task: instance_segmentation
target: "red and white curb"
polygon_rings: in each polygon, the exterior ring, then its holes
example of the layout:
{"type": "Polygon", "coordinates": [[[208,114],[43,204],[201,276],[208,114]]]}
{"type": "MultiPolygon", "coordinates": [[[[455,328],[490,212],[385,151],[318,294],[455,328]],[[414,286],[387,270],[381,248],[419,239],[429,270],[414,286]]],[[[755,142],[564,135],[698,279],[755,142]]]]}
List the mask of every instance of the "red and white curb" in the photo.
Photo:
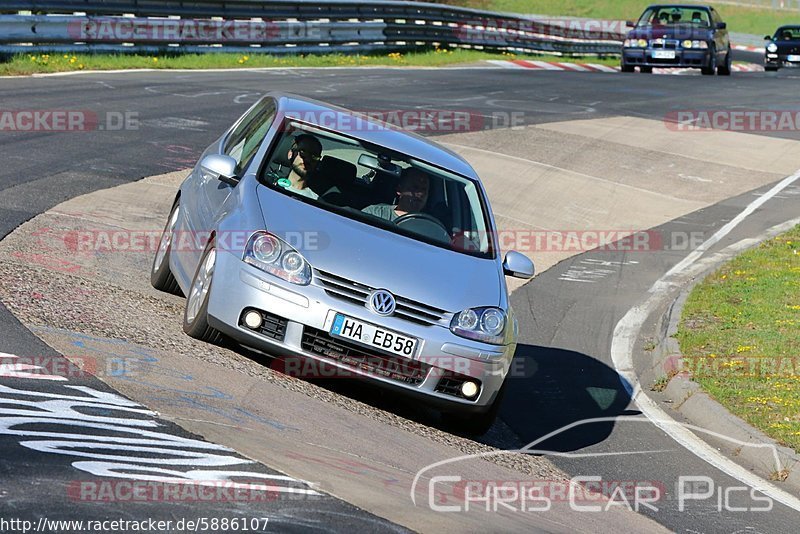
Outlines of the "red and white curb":
{"type": "MultiPolygon", "coordinates": [[[[583,72],[595,72],[618,73],[620,68],[604,65],[589,63],[577,63],[555,62],[520,60],[488,60],[487,63],[504,68],[513,69],[583,72]]],[[[682,68],[678,69],[660,68],[656,68],[652,71],[656,74],[683,75],[692,74],[701,72],[697,69],[682,68]]],[[[760,72],[764,71],[764,67],[753,63],[732,64],[732,72],[760,72]]]]}
{"type": "Polygon", "coordinates": [[[515,69],[530,69],[539,70],[562,71],[595,72],[617,72],[620,68],[611,66],[589,63],[579,63],[553,62],[539,61],[517,60],[488,60],[488,63],[496,65],[501,67],[515,69]]]}
{"type": "Polygon", "coordinates": [[[742,51],[753,52],[757,52],[765,55],[765,47],[760,47],[740,45],[731,45],[731,48],[737,50],[742,51]]]}

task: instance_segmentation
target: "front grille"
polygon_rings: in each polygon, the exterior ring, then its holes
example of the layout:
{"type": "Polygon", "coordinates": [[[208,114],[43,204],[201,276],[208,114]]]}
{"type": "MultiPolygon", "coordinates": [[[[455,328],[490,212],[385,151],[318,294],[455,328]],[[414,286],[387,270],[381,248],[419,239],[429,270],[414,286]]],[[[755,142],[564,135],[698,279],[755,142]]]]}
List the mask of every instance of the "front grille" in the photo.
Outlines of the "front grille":
{"type": "MultiPolygon", "coordinates": [[[[325,290],[328,295],[361,305],[365,307],[370,292],[376,289],[364,284],[359,283],[334,274],[319,270],[314,270],[316,284],[325,290]]],[[[396,306],[394,316],[419,324],[428,325],[439,323],[447,312],[441,309],[399,296],[395,294],[396,306]]]]}
{"type": "Polygon", "coordinates": [[[421,384],[427,376],[430,366],[422,362],[378,353],[349,342],[335,338],[326,332],[315,328],[306,326],[303,333],[301,344],[303,350],[372,374],[414,386],[421,384]]]}
{"type": "Polygon", "coordinates": [[[481,382],[474,378],[450,372],[446,372],[440,379],[435,389],[436,392],[442,393],[460,398],[466,398],[461,391],[462,384],[466,381],[472,381],[477,383],[479,387],[477,395],[469,399],[474,400],[480,396],[481,382]]]}
{"type": "Polygon", "coordinates": [[[242,311],[240,318],[239,325],[244,328],[255,332],[263,336],[280,341],[284,340],[288,320],[282,317],[260,310],[249,308],[242,311]],[[246,326],[244,322],[244,315],[250,311],[256,311],[260,313],[262,317],[262,324],[259,329],[253,330],[246,326]]]}
{"type": "Polygon", "coordinates": [[[672,40],[656,39],[650,42],[651,48],[658,49],[670,49],[674,50],[678,48],[678,42],[680,42],[676,40],[672,40]]]}

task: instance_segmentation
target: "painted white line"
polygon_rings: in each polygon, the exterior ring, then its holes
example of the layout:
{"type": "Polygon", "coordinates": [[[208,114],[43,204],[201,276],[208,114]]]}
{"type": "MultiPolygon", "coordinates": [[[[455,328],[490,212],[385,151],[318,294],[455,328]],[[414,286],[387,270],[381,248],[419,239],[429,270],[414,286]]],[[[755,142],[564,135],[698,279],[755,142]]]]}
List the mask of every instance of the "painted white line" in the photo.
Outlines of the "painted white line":
{"type": "Polygon", "coordinates": [[[144,73],[180,73],[184,74],[201,73],[235,73],[239,72],[254,73],[289,71],[321,71],[358,70],[450,70],[456,71],[461,70],[471,70],[491,68],[484,66],[461,66],[454,64],[450,66],[412,66],[378,65],[343,66],[307,67],[286,66],[281,67],[235,68],[183,69],[153,69],[149,68],[133,69],[99,70],[87,70],[47,73],[36,73],[28,75],[2,75],[0,79],[13,78],[37,78],[86,75],[87,74],[121,74],[144,73]]]}
{"type": "MultiPolygon", "coordinates": [[[[68,379],[62,376],[40,373],[31,372],[29,371],[45,370],[41,367],[29,364],[17,363],[0,363],[0,377],[11,378],[22,378],[43,380],[65,381],[68,379]]],[[[18,356],[7,353],[0,352],[0,360],[18,360],[18,356]]]]}
{"type": "Polygon", "coordinates": [[[684,199],[680,199],[666,194],[626,184],[568,169],[533,160],[485,149],[448,142],[440,142],[440,144],[451,147],[467,150],[471,150],[500,157],[507,158],[518,161],[541,167],[559,171],[582,177],[614,186],[643,193],[650,195],[675,201],[685,201],[684,199]]]}
{"type": "Polygon", "coordinates": [[[0,377],[11,378],[21,378],[42,380],[65,381],[68,379],[62,376],[31,372],[28,371],[44,370],[41,367],[27,364],[12,363],[14,364],[0,364],[0,377]]]}
{"type": "Polygon", "coordinates": [[[666,273],[656,284],[656,285],[665,280],[686,269],[708,250],[712,246],[716,244],[746,218],[761,206],[800,178],[800,169],[797,172],[781,181],[765,194],[759,197],[751,203],[739,214],[733,219],[721,228],[707,240],[685,258],[666,273]]]}
{"type": "Polygon", "coordinates": [[[758,208],[800,178],[800,169],[792,175],[784,179],[764,195],[751,203],[736,217],[724,226],[693,252],[654,283],[645,302],[630,309],[617,324],[614,331],[611,348],[611,359],[616,370],[629,383],[631,396],[643,414],[659,428],[692,453],[718,470],[796,511],[800,511],[800,499],[756,475],[726,457],[690,431],[680,425],[644,392],[634,370],[633,361],[633,349],[640,330],[648,317],[657,307],[663,297],[664,292],[672,286],[678,286],[677,281],[670,281],[679,274],[686,274],[709,248],[719,241],[758,208]]]}

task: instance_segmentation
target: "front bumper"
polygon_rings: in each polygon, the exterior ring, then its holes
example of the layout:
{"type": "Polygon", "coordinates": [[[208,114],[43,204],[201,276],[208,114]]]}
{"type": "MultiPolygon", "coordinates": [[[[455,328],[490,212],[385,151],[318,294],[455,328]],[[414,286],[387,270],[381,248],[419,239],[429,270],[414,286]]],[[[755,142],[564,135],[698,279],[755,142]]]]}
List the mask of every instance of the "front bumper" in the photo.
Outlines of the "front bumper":
{"type": "Polygon", "coordinates": [[[784,68],[800,67],[800,61],[788,61],[788,55],[782,54],[775,54],[767,53],[765,59],[765,67],[784,68]]]}
{"type": "Polygon", "coordinates": [[[421,325],[396,317],[379,317],[363,306],[331,295],[313,282],[308,286],[294,285],[255,268],[229,252],[218,251],[213,282],[209,297],[208,313],[211,326],[243,344],[293,362],[292,369],[312,372],[299,376],[339,377],[363,377],[381,386],[413,396],[441,409],[463,412],[481,412],[488,409],[496,397],[511,365],[516,345],[495,346],[455,336],[444,323],[433,325],[421,325]],[[337,312],[362,321],[420,339],[416,353],[410,358],[391,357],[381,351],[330,336],[329,332],[337,312]],[[242,315],[249,308],[265,312],[279,323],[278,332],[265,335],[254,331],[242,324],[242,315]],[[473,378],[480,382],[480,392],[475,399],[466,399],[453,392],[452,383],[465,377],[473,378]],[[356,361],[364,353],[368,354],[369,362],[390,360],[403,372],[387,374],[385,368],[375,368],[356,361]],[[347,348],[348,356],[344,358],[334,346],[347,348]],[[314,361],[312,367],[297,362],[314,361]],[[330,373],[338,369],[343,373],[330,373]]]}
{"type": "Polygon", "coordinates": [[[622,59],[623,65],[630,66],[638,66],[670,68],[701,68],[708,67],[711,63],[711,55],[708,49],[675,49],[675,59],[654,58],[653,53],[659,51],[665,51],[665,49],[656,49],[648,47],[649,48],[627,48],[623,49],[622,59]]]}

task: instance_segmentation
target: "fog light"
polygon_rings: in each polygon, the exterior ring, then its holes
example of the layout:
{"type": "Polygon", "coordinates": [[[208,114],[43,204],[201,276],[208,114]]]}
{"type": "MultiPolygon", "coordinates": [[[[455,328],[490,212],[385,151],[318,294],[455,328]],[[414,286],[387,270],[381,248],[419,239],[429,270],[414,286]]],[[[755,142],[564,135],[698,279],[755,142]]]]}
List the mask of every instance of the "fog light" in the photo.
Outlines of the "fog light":
{"type": "Polygon", "coordinates": [[[262,325],[263,321],[261,314],[257,311],[251,310],[245,314],[244,318],[244,322],[247,327],[254,330],[258,329],[262,325]]]}
{"type": "Polygon", "coordinates": [[[478,386],[475,382],[467,381],[462,384],[461,389],[462,394],[467,398],[471,398],[476,396],[478,392],[478,386]]]}

